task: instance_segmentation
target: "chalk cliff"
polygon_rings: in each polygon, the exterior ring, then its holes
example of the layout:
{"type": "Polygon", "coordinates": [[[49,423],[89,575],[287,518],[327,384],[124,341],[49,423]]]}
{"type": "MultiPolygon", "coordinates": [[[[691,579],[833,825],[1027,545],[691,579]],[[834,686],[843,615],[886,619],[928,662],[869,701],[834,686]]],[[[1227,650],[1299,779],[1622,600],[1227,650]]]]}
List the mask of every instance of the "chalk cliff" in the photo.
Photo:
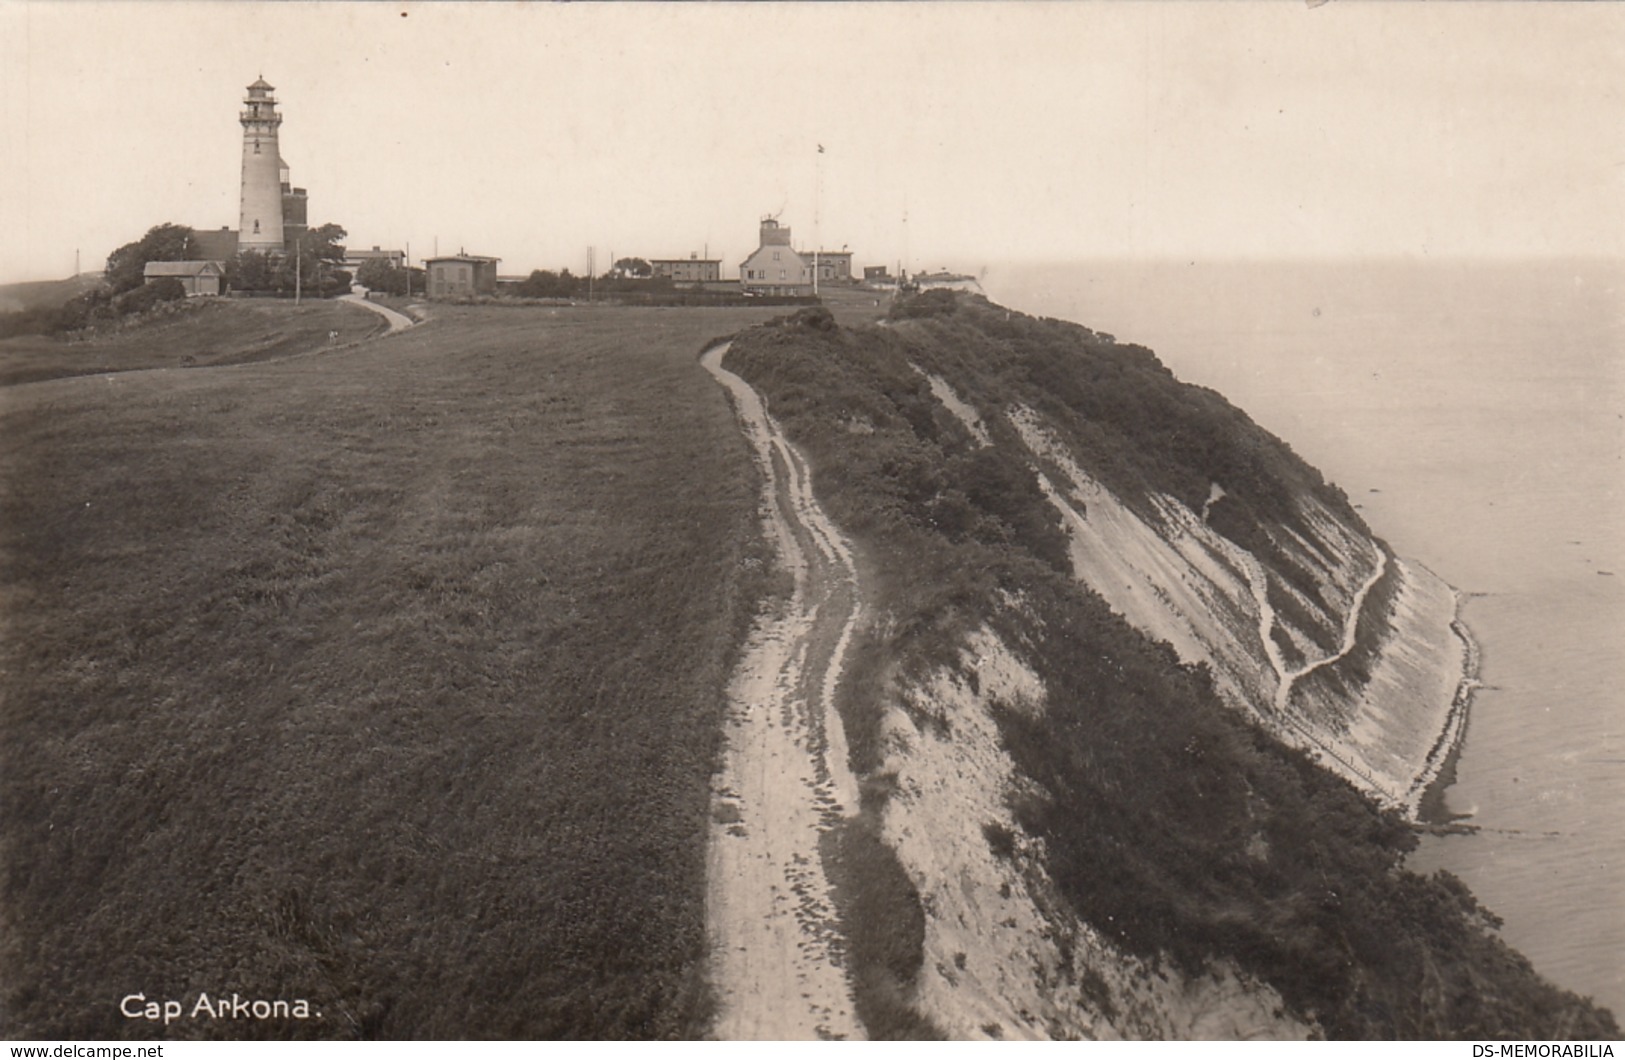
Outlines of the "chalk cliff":
{"type": "Polygon", "coordinates": [[[807,464],[818,504],[851,540],[863,621],[835,698],[862,798],[827,851],[859,1016],[868,1035],[939,1033],[954,1037],[1314,1037],[1617,1033],[1609,1014],[1542,981],[1492,934],[1493,920],[1452,877],[1421,878],[1403,869],[1418,802],[1461,727],[1477,660],[1449,585],[1378,540],[1336,488],[1215,393],[1180,383],[1147,351],[1067,323],[1028,318],[968,294],[942,290],[901,302],[882,328],[838,329],[822,310],[805,311],[737,338],[725,363],[762,396],[767,413],[807,464]]]}

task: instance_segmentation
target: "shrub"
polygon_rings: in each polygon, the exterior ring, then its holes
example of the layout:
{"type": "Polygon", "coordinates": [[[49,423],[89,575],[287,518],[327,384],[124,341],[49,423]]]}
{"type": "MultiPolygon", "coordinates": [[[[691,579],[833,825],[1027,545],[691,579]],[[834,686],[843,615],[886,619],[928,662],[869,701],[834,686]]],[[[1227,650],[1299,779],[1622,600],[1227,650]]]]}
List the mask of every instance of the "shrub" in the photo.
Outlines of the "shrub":
{"type": "Polygon", "coordinates": [[[894,301],[888,315],[892,320],[914,319],[952,315],[956,311],[958,304],[957,292],[950,288],[934,288],[915,295],[901,297],[894,301]]]}
{"type": "Polygon", "coordinates": [[[873,813],[864,813],[825,835],[821,848],[849,947],[856,1012],[871,1040],[942,1038],[942,1034],[907,1003],[924,958],[925,913],[918,893],[892,849],[882,840],[873,813]]]}
{"type": "Polygon", "coordinates": [[[798,310],[789,316],[786,322],[786,326],[801,327],[820,332],[832,332],[835,328],[835,320],[830,310],[823,306],[810,306],[798,310]]]}
{"type": "Polygon", "coordinates": [[[53,334],[79,330],[101,321],[110,321],[116,318],[117,313],[113,305],[113,294],[109,288],[101,287],[70,300],[61,307],[50,329],[53,334]]]}
{"type": "Polygon", "coordinates": [[[113,299],[113,307],[120,316],[129,316],[144,312],[163,302],[180,300],[186,298],[186,288],[179,279],[172,277],[160,277],[113,299]]]}

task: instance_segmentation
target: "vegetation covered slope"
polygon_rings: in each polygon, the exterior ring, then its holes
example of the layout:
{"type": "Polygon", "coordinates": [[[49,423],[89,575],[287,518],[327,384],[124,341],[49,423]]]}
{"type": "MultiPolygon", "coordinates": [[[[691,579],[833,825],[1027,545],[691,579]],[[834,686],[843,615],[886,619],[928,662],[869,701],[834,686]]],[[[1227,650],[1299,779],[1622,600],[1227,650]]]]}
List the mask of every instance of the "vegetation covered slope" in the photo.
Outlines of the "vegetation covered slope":
{"type": "Polygon", "coordinates": [[[247,301],[206,298],[165,304],[102,333],[81,333],[71,339],[53,336],[31,335],[0,339],[0,385],[154,368],[186,368],[257,362],[348,343],[382,332],[385,327],[380,318],[367,310],[329,300],[308,300],[297,306],[283,301],[247,301]]]}
{"type": "MultiPolygon", "coordinates": [[[[1213,481],[1231,494],[1214,526],[1242,546],[1265,547],[1261,527],[1291,525],[1300,490],[1347,511],[1340,493],[1216,394],[1180,384],[1152,355],[1070,324],[1030,318],[940,291],[901,306],[891,327],[844,329],[810,311],[739,337],[725,364],[751,382],[812,463],[819,497],[864,553],[876,614],[842,707],[857,771],[869,774],[870,803],[886,798],[876,716],[889,684],[959,665],[959,648],[972,630],[989,625],[1043,681],[1049,698],[1045,713],[999,712],[1000,737],[1029,785],[1013,796],[1018,823],[1044,842],[1050,875],[1079,916],[1129,951],[1194,972],[1225,958],[1274,986],[1293,1011],[1335,1037],[1610,1036],[1619,1033],[1610,1014],[1547,983],[1492,933],[1493,919],[1446,873],[1425,879],[1402,868],[1415,837],[1404,822],[1221,705],[1205,669],[1181,665],[1168,646],[1148,640],[1070,576],[1063,531],[1004,412],[1019,404],[1042,410],[1118,496],[1150,513],[1149,496],[1162,491],[1199,508],[1213,481]],[[925,373],[936,374],[975,403],[992,445],[983,446],[932,394],[925,373]]],[[[906,994],[908,968],[893,946],[854,950],[860,985],[870,980],[865,1017],[907,1030],[895,1001],[906,994]]],[[[892,892],[897,925],[912,925],[919,914],[892,892]]],[[[1011,836],[988,830],[996,851],[1010,849],[1011,836]]],[[[886,921],[869,907],[856,913],[871,925],[886,921]]],[[[895,866],[877,864],[875,877],[895,879],[895,866]]],[[[897,945],[918,936],[899,926],[897,945]]]]}
{"type": "Polygon", "coordinates": [[[706,1027],[704,865],[710,775],[728,672],[755,603],[756,483],[725,396],[694,362],[704,340],[765,318],[764,311],[442,309],[424,326],[334,355],[234,368],[58,380],[0,390],[0,672],[0,1022],[10,1036],[694,1036],[706,1027]],[[167,1027],[121,1017],[118,999],[139,990],[149,998],[308,998],[321,1020],[180,1020],[167,1027]]]}
{"type": "Polygon", "coordinates": [[[83,273],[65,279],[14,283],[0,285],[0,314],[53,308],[70,299],[94,289],[103,281],[100,273],[83,273]]]}

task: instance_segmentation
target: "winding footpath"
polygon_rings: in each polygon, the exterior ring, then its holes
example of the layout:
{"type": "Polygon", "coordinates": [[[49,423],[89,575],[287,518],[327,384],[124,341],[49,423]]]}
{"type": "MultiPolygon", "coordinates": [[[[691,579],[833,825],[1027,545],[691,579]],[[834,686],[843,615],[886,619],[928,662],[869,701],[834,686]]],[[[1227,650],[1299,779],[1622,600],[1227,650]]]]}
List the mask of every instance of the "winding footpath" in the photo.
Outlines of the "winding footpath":
{"type": "Polygon", "coordinates": [[[1292,708],[1292,695],[1295,685],[1306,676],[1345,657],[1355,647],[1359,622],[1369,594],[1388,570],[1389,558],[1385,551],[1378,549],[1378,562],[1354,595],[1345,618],[1341,641],[1337,650],[1294,669],[1289,666],[1272,634],[1278,619],[1275,609],[1268,599],[1268,576],[1261,562],[1250,553],[1238,548],[1237,557],[1241,562],[1258,609],[1258,632],[1267,658],[1278,679],[1273,701],[1274,720],[1286,723],[1302,738],[1377,796],[1392,801],[1399,799],[1374,776],[1325,740],[1292,708]]]}
{"type": "Polygon", "coordinates": [[[757,619],[729,689],[724,771],[714,780],[713,821],[708,860],[708,919],[712,948],[712,980],[718,995],[717,1037],[727,1039],[859,1038],[863,1032],[855,1016],[842,938],[821,857],[820,842],[844,817],[857,813],[859,796],[833,697],[860,613],[857,577],[850,548],[813,497],[807,465],[778,428],[749,384],[721,366],[726,343],[705,353],[701,363],[729,391],[764,481],[762,503],[765,528],[780,563],[794,578],[794,591],[757,619]]]}
{"type": "Polygon", "coordinates": [[[382,316],[388,323],[388,334],[393,334],[417,325],[418,321],[391,308],[369,301],[365,296],[354,293],[340,296],[337,300],[364,308],[382,316]]]}
{"type": "MultiPolygon", "coordinates": [[[[1309,662],[1294,670],[1283,668],[1278,656],[1273,659],[1282,678],[1276,699],[1276,709],[1284,711],[1288,706],[1293,688],[1300,681],[1318,670],[1341,660],[1351,652],[1356,645],[1358,626],[1370,593],[1387,572],[1389,561],[1387,553],[1379,549],[1377,564],[1352,598],[1345,621],[1341,642],[1335,652],[1309,662]]],[[[1272,647],[1276,646],[1271,637],[1266,643],[1272,647]]],[[[1275,617],[1272,609],[1270,622],[1274,623],[1275,617]]]]}

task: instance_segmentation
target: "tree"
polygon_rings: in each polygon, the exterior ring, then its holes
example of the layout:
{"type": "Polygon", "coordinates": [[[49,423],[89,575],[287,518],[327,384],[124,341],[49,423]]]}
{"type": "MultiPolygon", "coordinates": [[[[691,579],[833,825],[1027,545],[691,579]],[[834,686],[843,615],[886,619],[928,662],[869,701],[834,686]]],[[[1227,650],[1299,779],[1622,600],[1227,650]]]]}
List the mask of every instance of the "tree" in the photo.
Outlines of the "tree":
{"type": "Polygon", "coordinates": [[[241,251],[225,265],[226,281],[231,289],[245,291],[267,291],[275,289],[273,264],[266,253],[250,249],[241,251]]]}
{"type": "Polygon", "coordinates": [[[306,231],[299,243],[299,251],[306,256],[306,262],[342,262],[346,253],[346,249],[342,242],[347,236],[347,232],[340,224],[328,223],[306,231]]]}
{"type": "Polygon", "coordinates": [[[346,230],[333,222],[308,229],[294,246],[285,248],[285,255],[278,261],[275,273],[275,288],[284,293],[293,293],[298,286],[307,292],[325,297],[349,287],[349,275],[335,269],[345,258],[345,248],[342,242],[347,236],[346,230]]]}
{"type": "Polygon", "coordinates": [[[576,294],[581,284],[580,280],[571,273],[569,269],[564,269],[559,274],[546,270],[534,270],[527,279],[518,286],[518,293],[525,297],[550,298],[571,297],[576,294]]]}
{"type": "Polygon", "coordinates": [[[395,274],[400,271],[387,258],[372,258],[363,262],[357,269],[355,279],[357,283],[369,289],[389,293],[394,293],[391,288],[396,279],[395,274]]]}
{"type": "Polygon", "coordinates": [[[396,266],[385,258],[373,258],[364,262],[356,272],[356,282],[369,289],[392,295],[403,295],[408,293],[408,285],[410,281],[410,289],[421,293],[424,289],[420,271],[396,266]]]}
{"type": "MultiPolygon", "coordinates": [[[[285,255],[276,269],[276,288],[285,294],[297,287],[326,298],[338,289],[335,268],[346,259],[343,241],[348,234],[343,227],[331,222],[310,230],[290,247],[284,247],[285,255]]],[[[349,273],[345,273],[345,288],[349,289],[349,273]]]]}
{"type": "Polygon", "coordinates": [[[610,271],[610,275],[617,278],[627,278],[644,279],[653,275],[652,267],[649,262],[642,258],[634,257],[618,259],[610,271]]]}
{"type": "Polygon", "coordinates": [[[174,261],[189,260],[194,253],[195,247],[193,228],[182,225],[167,223],[152,227],[140,240],[118,247],[107,259],[105,277],[115,295],[139,287],[145,282],[144,274],[146,263],[153,261],[174,261]]]}

